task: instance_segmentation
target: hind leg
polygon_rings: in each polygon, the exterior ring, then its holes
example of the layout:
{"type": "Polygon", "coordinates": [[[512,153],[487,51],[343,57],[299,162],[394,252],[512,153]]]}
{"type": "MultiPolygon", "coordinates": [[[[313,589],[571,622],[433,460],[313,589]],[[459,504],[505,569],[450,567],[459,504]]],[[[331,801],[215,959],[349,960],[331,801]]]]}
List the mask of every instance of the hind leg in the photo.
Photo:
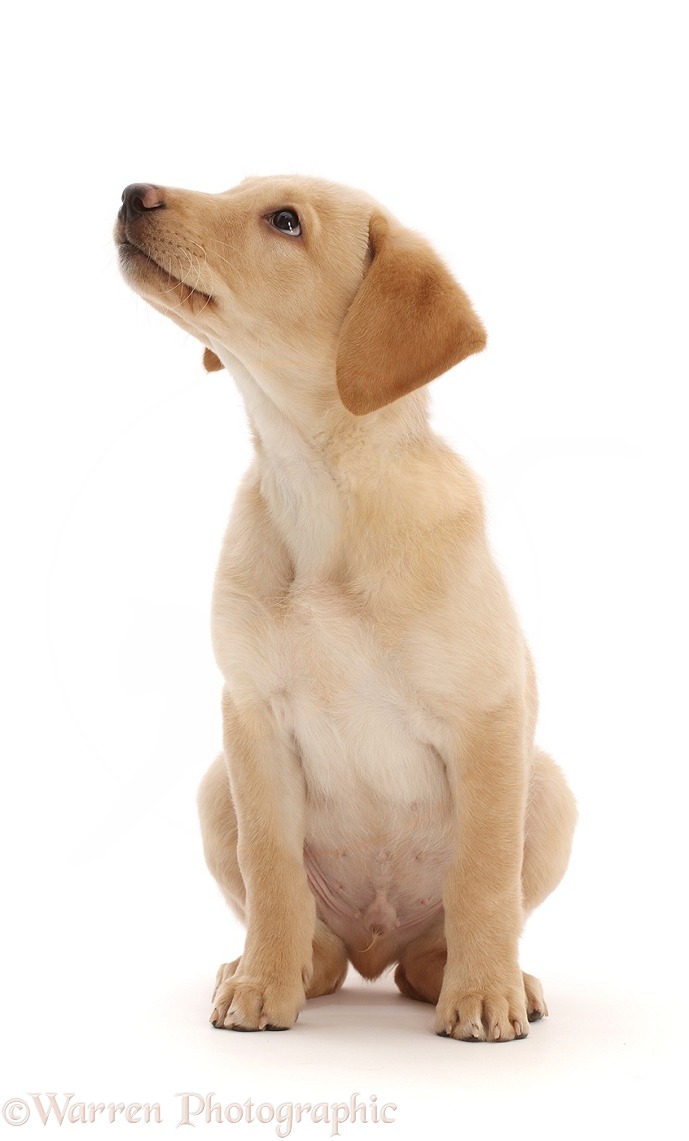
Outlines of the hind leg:
{"type": "MultiPolygon", "coordinates": [[[[426,933],[408,946],[395,971],[395,982],[402,994],[412,999],[436,1005],[440,994],[447,955],[446,945],[442,926],[426,933]]],[[[522,972],[526,1001],[527,1013],[529,1021],[536,1021],[548,1013],[539,979],[522,972]]]]}
{"type": "MultiPolygon", "coordinates": [[[[531,913],[555,888],[564,874],[569,858],[577,812],[574,799],[558,766],[545,753],[535,750],[526,812],[524,854],[522,872],[523,896],[525,916],[531,913]]],[[[402,993],[408,997],[435,1004],[439,999],[447,953],[443,930],[441,925],[433,928],[409,944],[400,959],[395,975],[395,982],[402,993]]],[[[548,1013],[540,981],[529,974],[522,973],[529,1021],[536,1021],[548,1013]]]]}
{"type": "Polygon", "coordinates": [[[548,755],[535,749],[526,810],[524,852],[522,875],[524,911],[526,917],[546,899],[562,879],[569,861],[577,815],[576,803],[561,770],[548,755]]]}
{"type": "Polygon", "coordinates": [[[401,993],[407,997],[436,1005],[439,998],[447,956],[447,950],[442,920],[408,945],[396,968],[394,979],[401,993]]]}
{"type": "MultiPolygon", "coordinates": [[[[224,757],[222,753],[213,763],[201,783],[198,795],[198,803],[205,858],[210,871],[218,883],[228,904],[239,919],[245,924],[246,892],[237,857],[237,821],[231,797],[224,757]]],[[[317,918],[313,942],[313,969],[306,986],[306,998],[332,993],[341,986],[347,973],[348,961],[343,943],[321,920],[317,918]]],[[[213,1024],[222,1026],[227,1009],[224,999],[224,994],[241,961],[241,957],[230,963],[222,964],[218,972],[213,999],[215,1007],[212,1018],[213,1024]]]]}
{"type": "MultiPolygon", "coordinates": [[[[524,853],[522,872],[523,900],[525,918],[542,903],[560,882],[568,866],[577,816],[576,802],[559,767],[548,755],[536,749],[534,753],[533,764],[526,811],[524,853]]],[[[529,1021],[535,1021],[547,1015],[548,1011],[540,981],[531,975],[523,973],[529,1021]]]]}

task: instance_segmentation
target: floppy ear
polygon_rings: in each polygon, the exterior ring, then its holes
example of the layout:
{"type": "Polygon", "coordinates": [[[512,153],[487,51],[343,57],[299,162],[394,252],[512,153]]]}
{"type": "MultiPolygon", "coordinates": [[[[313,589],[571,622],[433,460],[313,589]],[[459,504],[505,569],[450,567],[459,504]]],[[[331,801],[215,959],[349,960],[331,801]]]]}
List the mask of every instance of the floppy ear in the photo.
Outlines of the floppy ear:
{"type": "Polygon", "coordinates": [[[360,415],[374,411],[432,380],[469,355],[483,349],[486,343],[486,333],[467,296],[428,244],[419,236],[393,224],[382,215],[374,214],[369,223],[369,237],[373,255],[372,262],[344,320],[337,351],[336,376],[340,399],[350,412],[360,415]]]}
{"type": "Polygon", "coordinates": [[[203,364],[207,372],[211,372],[220,370],[224,367],[222,363],[215,353],[208,348],[205,348],[203,355],[203,364]]]}

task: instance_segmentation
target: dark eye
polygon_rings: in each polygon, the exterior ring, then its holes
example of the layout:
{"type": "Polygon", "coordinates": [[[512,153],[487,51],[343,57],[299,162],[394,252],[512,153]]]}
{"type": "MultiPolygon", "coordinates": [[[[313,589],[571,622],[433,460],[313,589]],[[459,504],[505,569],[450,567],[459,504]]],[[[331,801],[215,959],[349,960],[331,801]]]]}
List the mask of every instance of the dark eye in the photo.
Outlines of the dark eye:
{"type": "Polygon", "coordinates": [[[269,216],[268,221],[280,232],[294,236],[298,236],[302,233],[298,215],[292,210],[286,209],[282,209],[269,216]]]}

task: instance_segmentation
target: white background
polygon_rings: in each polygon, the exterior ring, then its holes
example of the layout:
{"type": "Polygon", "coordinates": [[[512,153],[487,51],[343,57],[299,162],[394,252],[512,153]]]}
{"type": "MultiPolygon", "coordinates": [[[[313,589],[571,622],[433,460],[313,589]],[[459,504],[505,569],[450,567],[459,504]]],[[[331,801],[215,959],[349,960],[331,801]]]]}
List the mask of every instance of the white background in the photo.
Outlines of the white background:
{"type": "MultiPolygon", "coordinates": [[[[687,310],[686,47],[679,3],[374,3],[141,3],[13,8],[6,27],[4,71],[2,533],[3,775],[2,1102],[34,1091],[75,1091],[75,1101],[161,1102],[166,1125],[138,1125],[138,1134],[169,1135],[179,1119],[178,1091],[216,1092],[219,1101],[346,1101],[353,1092],[397,1104],[396,1124],[350,1126],[348,1135],[604,1137],[679,1130],[686,1057],[686,619],[685,590],[687,310]],[[434,1037],[432,1008],[401,999],[388,979],[310,1003],[289,1035],[214,1032],[206,1022],[215,967],[240,952],[242,940],[203,864],[194,804],[195,787],[220,743],[220,680],[211,656],[208,617],[213,570],[226,517],[250,448],[241,402],[227,373],[204,374],[200,347],[129,292],[119,277],[110,234],[123,185],[139,179],[212,191],[228,188],[250,173],[315,173],[365,188],[433,241],[469,292],[489,331],[489,349],[433,384],[433,420],[484,480],[494,544],[536,657],[542,698],[539,741],[560,760],[580,801],[581,818],[570,872],[524,934],[522,965],[542,977],[552,1015],[519,1044],[475,1047],[434,1037]]],[[[249,1127],[201,1123],[193,1135],[240,1135],[249,1127]]],[[[132,1129],[125,1123],[81,1128],[93,1139],[132,1129]]],[[[34,1113],[32,1120],[12,1136],[48,1135],[34,1113]]],[[[294,1127],[293,1136],[329,1136],[321,1125],[294,1127]]],[[[274,1137],[273,1126],[253,1124],[251,1136],[274,1137]]]]}

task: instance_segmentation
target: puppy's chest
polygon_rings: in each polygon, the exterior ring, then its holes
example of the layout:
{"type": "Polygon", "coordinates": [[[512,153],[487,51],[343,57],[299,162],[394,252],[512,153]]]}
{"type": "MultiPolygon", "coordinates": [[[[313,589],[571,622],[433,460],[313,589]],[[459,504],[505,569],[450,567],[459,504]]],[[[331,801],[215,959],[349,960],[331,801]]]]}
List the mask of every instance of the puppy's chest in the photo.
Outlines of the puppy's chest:
{"type": "Polygon", "coordinates": [[[269,700],[281,731],[292,737],[299,750],[308,786],[313,798],[340,796],[347,790],[360,795],[367,790],[405,805],[439,795],[444,791],[444,767],[440,758],[445,742],[444,726],[418,688],[403,649],[403,637],[381,628],[346,595],[328,584],[316,583],[295,590],[273,632],[277,652],[269,700]]]}

